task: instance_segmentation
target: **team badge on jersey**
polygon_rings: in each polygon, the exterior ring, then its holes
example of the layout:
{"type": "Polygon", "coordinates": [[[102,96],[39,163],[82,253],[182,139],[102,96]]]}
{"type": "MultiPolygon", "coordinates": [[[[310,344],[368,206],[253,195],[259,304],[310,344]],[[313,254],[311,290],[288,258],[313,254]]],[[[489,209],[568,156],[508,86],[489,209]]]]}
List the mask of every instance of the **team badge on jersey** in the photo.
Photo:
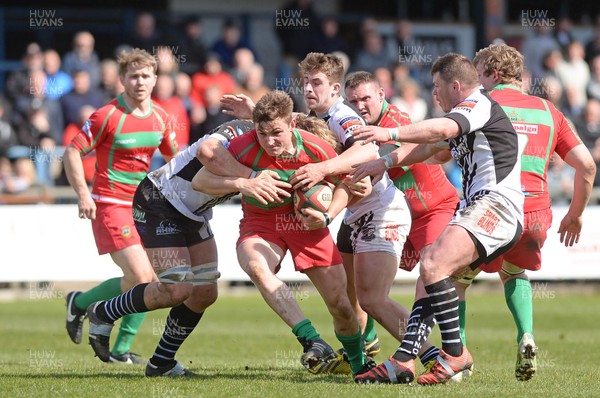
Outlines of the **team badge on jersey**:
{"type": "Polygon", "coordinates": [[[121,227],[121,233],[124,238],[130,238],[132,235],[131,227],[128,225],[126,225],[121,227]]]}

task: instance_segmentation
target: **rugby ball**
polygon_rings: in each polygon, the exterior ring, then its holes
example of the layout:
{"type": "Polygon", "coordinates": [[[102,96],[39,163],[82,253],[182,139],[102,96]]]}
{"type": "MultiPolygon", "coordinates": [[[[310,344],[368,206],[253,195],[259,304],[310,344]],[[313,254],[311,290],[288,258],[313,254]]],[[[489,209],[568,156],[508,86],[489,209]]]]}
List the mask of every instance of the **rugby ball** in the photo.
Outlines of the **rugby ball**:
{"type": "Polygon", "coordinates": [[[305,191],[299,189],[294,191],[293,200],[295,208],[299,210],[305,208],[312,208],[325,213],[328,209],[331,203],[333,195],[333,191],[330,185],[325,182],[319,182],[309,189],[305,191]]]}

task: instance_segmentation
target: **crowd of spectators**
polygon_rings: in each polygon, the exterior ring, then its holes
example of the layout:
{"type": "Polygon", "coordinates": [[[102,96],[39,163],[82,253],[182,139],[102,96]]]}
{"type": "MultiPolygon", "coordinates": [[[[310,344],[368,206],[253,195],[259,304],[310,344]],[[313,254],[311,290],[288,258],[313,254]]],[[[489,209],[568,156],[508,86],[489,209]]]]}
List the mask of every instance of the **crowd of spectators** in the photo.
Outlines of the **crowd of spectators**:
{"type": "MultiPolygon", "coordinates": [[[[219,100],[223,94],[245,94],[255,102],[273,88],[288,90],[294,99],[296,111],[304,111],[301,99],[301,80],[297,74],[297,64],[309,50],[339,54],[346,62],[348,71],[365,70],[375,73],[385,91],[387,100],[409,114],[414,122],[441,115],[441,111],[430,96],[430,63],[408,61],[417,43],[408,20],[398,20],[390,36],[383,36],[376,20],[367,17],[356,29],[360,40],[351,45],[341,33],[338,19],[332,15],[317,15],[310,0],[296,0],[284,7],[286,11],[296,10],[302,18],[306,18],[311,29],[273,27],[281,45],[280,64],[274,84],[265,80],[265,70],[254,47],[233,19],[224,19],[218,39],[211,43],[205,41],[202,19],[189,17],[180,24],[179,35],[162,34],[152,13],[143,12],[138,15],[130,39],[115,49],[113,57],[100,60],[95,50],[95,36],[85,30],[74,34],[71,50],[62,55],[51,48],[42,48],[35,42],[24,48],[21,67],[7,76],[4,93],[0,93],[0,193],[17,193],[34,184],[49,185],[66,184],[60,159],[61,152],[92,112],[116,96],[122,90],[115,58],[121,51],[135,47],[145,49],[157,58],[159,76],[152,98],[169,113],[179,144],[184,147],[231,117],[223,113],[219,100]]],[[[522,89],[551,100],[576,127],[583,141],[600,165],[600,17],[592,39],[583,43],[574,39],[569,18],[562,18],[554,29],[531,29],[518,46],[525,56],[528,69],[522,89]]],[[[569,172],[557,159],[549,169],[558,200],[569,198],[569,192],[564,192],[562,180],[570,178],[569,172]]],[[[445,166],[452,182],[460,187],[460,177],[451,163],[445,166]]],[[[92,154],[85,162],[87,181],[93,178],[94,158],[92,154]]],[[[595,185],[600,187],[598,176],[595,185]]]]}

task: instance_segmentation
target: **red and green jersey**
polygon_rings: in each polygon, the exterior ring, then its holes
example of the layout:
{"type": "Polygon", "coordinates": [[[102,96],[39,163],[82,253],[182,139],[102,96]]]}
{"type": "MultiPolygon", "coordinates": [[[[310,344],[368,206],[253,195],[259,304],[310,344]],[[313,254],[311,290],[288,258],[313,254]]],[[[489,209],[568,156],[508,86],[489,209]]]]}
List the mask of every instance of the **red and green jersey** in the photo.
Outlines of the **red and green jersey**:
{"type": "Polygon", "coordinates": [[[121,94],[106,105],[96,111],[84,125],[78,135],[74,137],[72,144],[83,157],[95,149],[97,158],[95,179],[93,184],[92,195],[95,200],[112,203],[131,204],[137,186],[149,171],[150,160],[157,147],[163,155],[174,156],[178,151],[175,135],[168,124],[168,117],[164,110],[152,103],[150,112],[144,116],[133,115],[127,106],[121,94]]]}
{"type": "Polygon", "coordinates": [[[490,91],[490,96],[500,104],[512,123],[516,132],[527,141],[521,160],[521,180],[522,190],[525,194],[524,211],[526,212],[548,208],[550,204],[550,199],[547,189],[547,171],[552,154],[555,152],[563,159],[571,149],[582,143],[579,137],[571,127],[563,114],[554,107],[549,101],[523,93],[518,87],[510,85],[499,85],[490,91]]]}
{"type": "MultiPolygon", "coordinates": [[[[431,209],[453,197],[458,199],[456,191],[453,185],[449,182],[443,169],[440,165],[434,165],[419,163],[413,165],[393,168],[388,170],[388,175],[393,181],[395,186],[403,191],[411,209],[412,218],[415,219],[421,217],[431,209]]],[[[392,128],[411,124],[411,121],[407,113],[401,111],[396,107],[384,101],[382,113],[376,124],[381,127],[392,128]]]]}
{"type": "MultiPolygon", "coordinates": [[[[296,147],[296,153],[292,156],[284,156],[275,158],[267,154],[259,144],[256,130],[235,138],[230,142],[229,151],[239,162],[257,171],[270,170],[277,173],[282,181],[288,182],[295,171],[305,164],[322,162],[332,158],[337,155],[333,148],[327,142],[312,134],[302,130],[293,129],[296,147]]],[[[242,205],[244,217],[253,216],[264,216],[268,215],[274,217],[278,215],[293,213],[294,209],[292,198],[285,199],[283,203],[270,203],[265,206],[252,197],[243,196],[242,205]]],[[[326,180],[335,184],[340,183],[336,178],[327,177],[326,180]]]]}

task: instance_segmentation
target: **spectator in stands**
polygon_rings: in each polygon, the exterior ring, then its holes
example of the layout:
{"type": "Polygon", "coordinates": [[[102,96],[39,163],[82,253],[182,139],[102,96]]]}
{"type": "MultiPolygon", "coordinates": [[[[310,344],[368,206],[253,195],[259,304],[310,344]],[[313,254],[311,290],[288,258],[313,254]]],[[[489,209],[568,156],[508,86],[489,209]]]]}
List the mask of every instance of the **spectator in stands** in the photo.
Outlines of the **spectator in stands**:
{"type": "Polygon", "coordinates": [[[42,70],[36,70],[31,73],[29,80],[29,88],[28,95],[19,96],[14,104],[13,117],[13,124],[16,128],[20,144],[29,147],[35,147],[40,145],[40,140],[42,140],[45,148],[53,148],[56,142],[61,142],[65,123],[59,101],[48,98],[46,94],[46,73],[42,70]],[[41,138],[47,138],[52,140],[52,144],[43,139],[41,138]]]}
{"type": "Polygon", "coordinates": [[[44,69],[46,73],[46,87],[45,89],[47,97],[54,100],[58,100],[62,96],[71,91],[73,84],[72,77],[61,69],[61,58],[57,51],[50,49],[44,52],[44,69]]]}
{"type": "Polygon", "coordinates": [[[227,115],[222,112],[223,109],[220,102],[221,98],[223,94],[219,86],[215,84],[208,86],[204,92],[204,100],[206,111],[206,118],[200,127],[200,137],[207,133],[216,127],[226,122],[234,119],[234,117],[227,115]]]}
{"type": "Polygon", "coordinates": [[[82,31],[75,34],[73,41],[73,46],[72,50],[64,55],[62,65],[64,72],[72,76],[75,71],[86,70],[90,77],[90,85],[95,88],[99,87],[101,80],[101,69],[99,59],[94,49],[95,45],[95,40],[93,35],[90,32],[82,31]]]}
{"type": "Polygon", "coordinates": [[[282,16],[276,17],[275,26],[276,32],[282,45],[283,55],[286,63],[289,69],[288,73],[285,77],[291,76],[296,68],[299,61],[305,57],[307,53],[311,51],[315,41],[318,31],[318,16],[313,7],[312,0],[294,0],[286,5],[280,10],[276,10],[282,16]],[[296,22],[302,22],[302,26],[297,26],[296,22]],[[292,22],[296,26],[291,26],[292,22]]]}
{"type": "Polygon", "coordinates": [[[548,76],[543,79],[540,86],[531,88],[532,94],[548,100],[553,103],[556,108],[562,111],[565,107],[565,102],[564,91],[561,83],[559,79],[553,76],[548,76]]]}
{"type": "Polygon", "coordinates": [[[208,57],[202,71],[197,73],[192,76],[192,90],[190,95],[192,99],[202,106],[205,106],[205,99],[204,92],[206,88],[212,85],[218,86],[222,94],[232,94],[235,88],[235,83],[230,74],[224,71],[218,55],[212,52],[208,57]]]}
{"type": "Polygon", "coordinates": [[[414,123],[424,120],[426,118],[428,111],[428,107],[427,103],[420,95],[420,88],[417,82],[409,78],[400,83],[398,89],[400,94],[391,100],[391,103],[403,111],[409,114],[411,121],[414,123]]]}
{"type": "Polygon", "coordinates": [[[410,62],[410,60],[421,55],[431,55],[431,51],[424,48],[423,42],[418,40],[413,33],[412,23],[407,19],[399,19],[394,26],[394,33],[387,43],[388,52],[395,55],[394,65],[398,64],[405,65],[411,78],[415,80],[421,87],[429,87],[431,84],[431,78],[430,69],[431,65],[424,62],[410,62]]]}
{"type": "Polygon", "coordinates": [[[23,66],[19,69],[9,74],[6,83],[6,89],[5,93],[7,98],[11,103],[15,103],[19,97],[28,96],[30,95],[30,77],[33,72],[43,70],[44,57],[40,47],[37,43],[30,43],[27,47],[25,53],[22,58],[22,62],[23,66]]]}
{"type": "Polygon", "coordinates": [[[206,61],[208,53],[203,37],[203,27],[200,18],[196,16],[191,16],[186,19],[183,24],[183,31],[178,42],[180,51],[178,53],[186,55],[186,61],[180,63],[180,70],[191,75],[201,70],[202,67],[206,61]]]}
{"type": "Polygon", "coordinates": [[[0,97],[0,157],[5,157],[11,147],[18,144],[18,140],[16,135],[10,123],[6,120],[5,109],[7,102],[3,97],[0,97]]]}
{"type": "Polygon", "coordinates": [[[179,72],[175,79],[175,95],[180,98],[185,109],[189,116],[190,116],[194,107],[201,107],[190,97],[192,86],[192,81],[190,77],[187,73],[183,72],[179,72]]]}
{"type": "Polygon", "coordinates": [[[589,98],[593,98],[599,100],[600,100],[600,55],[596,55],[592,60],[590,66],[591,72],[590,81],[587,88],[587,93],[589,98]]]}
{"type": "Polygon", "coordinates": [[[166,112],[173,130],[176,134],[176,140],[182,150],[189,145],[190,123],[186,109],[181,99],[175,95],[175,81],[170,74],[159,74],[157,80],[152,97],[153,102],[163,108],[166,112]]]}
{"type": "Polygon", "coordinates": [[[554,154],[549,166],[547,175],[548,191],[552,199],[552,205],[569,205],[570,202],[573,195],[573,182],[575,173],[575,169],[571,167],[558,155],[554,154]]]}
{"type": "Polygon", "coordinates": [[[159,75],[164,74],[168,74],[174,79],[179,71],[179,63],[184,62],[187,58],[185,54],[175,53],[170,46],[164,46],[160,45],[162,46],[155,47],[154,52],[152,53],[157,60],[158,72],[159,75]]]}
{"type": "Polygon", "coordinates": [[[590,81],[590,70],[589,66],[585,61],[584,47],[579,41],[572,41],[567,47],[567,59],[559,63],[557,67],[557,73],[562,82],[564,87],[568,89],[572,93],[573,97],[572,107],[580,109],[584,107],[587,100],[587,95],[586,91],[590,81]]]}
{"type": "Polygon", "coordinates": [[[554,30],[554,38],[558,44],[563,55],[563,58],[568,58],[569,54],[569,46],[575,39],[572,32],[573,25],[572,24],[572,20],[568,16],[564,15],[559,17],[556,26],[556,30],[554,30]]]}
{"type": "MultiPolygon", "coordinates": [[[[20,145],[25,147],[30,159],[34,160],[36,179],[37,183],[44,185],[54,185],[54,180],[56,176],[54,166],[59,165],[59,155],[56,151],[56,140],[52,137],[51,124],[47,109],[43,106],[41,101],[33,100],[24,117],[17,126],[17,132],[20,145]]],[[[19,152],[18,158],[24,158],[23,150],[19,152]]],[[[60,137],[62,140],[62,131],[59,132],[60,137]]]]}
{"type": "MultiPolygon", "coordinates": [[[[62,144],[65,148],[70,144],[74,137],[79,134],[83,125],[97,109],[90,105],[83,105],[80,110],[79,119],[77,123],[71,123],[67,125],[64,131],[62,144]]],[[[89,186],[92,184],[95,174],[96,154],[95,150],[89,154],[82,158],[84,177],[89,186]]],[[[61,176],[62,185],[69,185],[63,170],[63,176],[61,176]]]]}
{"type": "Polygon", "coordinates": [[[384,91],[385,100],[389,102],[394,95],[394,89],[392,75],[390,69],[385,67],[379,67],[374,70],[373,74],[376,79],[384,91]]]}
{"type": "Polygon", "coordinates": [[[586,60],[591,66],[592,61],[595,57],[600,55],[600,14],[596,20],[595,26],[594,35],[588,42],[585,47],[586,60]]]}
{"type": "Polygon", "coordinates": [[[593,98],[588,100],[581,115],[581,118],[575,121],[576,129],[581,139],[588,149],[592,150],[592,148],[596,145],[596,141],[600,138],[600,101],[593,98]]]}
{"type": "Polygon", "coordinates": [[[243,94],[247,96],[255,103],[271,90],[264,84],[264,70],[261,64],[254,63],[247,72],[245,79],[235,90],[235,94],[243,94]]]}
{"type": "Polygon", "coordinates": [[[128,42],[133,48],[138,48],[143,49],[154,55],[156,47],[166,44],[163,40],[160,33],[156,28],[156,23],[155,18],[150,12],[141,12],[136,17],[134,25],[134,30],[128,42]]]}
{"type": "Polygon", "coordinates": [[[327,15],[321,19],[320,27],[320,31],[317,33],[313,51],[325,53],[331,53],[339,51],[347,53],[349,49],[345,40],[339,33],[339,24],[334,15],[327,15]]]}
{"type": "Polygon", "coordinates": [[[522,53],[525,57],[525,66],[532,74],[535,77],[539,76],[543,74],[542,66],[544,57],[552,50],[560,50],[560,47],[552,35],[551,30],[540,23],[533,28],[522,44],[522,53]]]}
{"type": "Polygon", "coordinates": [[[103,94],[104,100],[105,103],[113,99],[119,94],[123,92],[124,88],[121,82],[119,74],[119,67],[117,62],[113,59],[108,58],[103,60],[101,64],[101,73],[102,79],[100,88],[103,94]]]}
{"type": "Polygon", "coordinates": [[[97,88],[92,87],[91,82],[91,77],[86,69],[79,70],[75,70],[72,76],[74,84],[73,90],[62,97],[61,102],[64,118],[66,124],[74,123],[78,123],[80,119],[80,111],[82,106],[86,105],[90,105],[96,108],[99,108],[104,105],[105,101],[103,93],[97,88]]]}
{"type": "Polygon", "coordinates": [[[246,48],[252,50],[256,59],[256,55],[249,42],[241,33],[240,29],[233,20],[228,19],[223,23],[221,35],[213,44],[211,48],[211,51],[219,55],[219,57],[223,66],[227,71],[234,67],[234,55],[235,51],[241,48],[246,48]]]}
{"type": "Polygon", "coordinates": [[[234,56],[234,66],[231,70],[230,73],[237,85],[241,85],[246,79],[248,73],[250,69],[254,66],[255,62],[255,58],[253,53],[250,49],[246,48],[240,48],[235,51],[234,56]]]}
{"type": "Polygon", "coordinates": [[[4,193],[13,194],[25,191],[28,188],[35,182],[35,173],[32,161],[27,157],[15,158],[11,159],[0,155],[0,193],[4,193]]]}
{"type": "Polygon", "coordinates": [[[380,33],[374,30],[366,31],[364,38],[364,45],[357,53],[353,65],[353,70],[361,70],[368,71],[373,73],[378,67],[390,68],[394,61],[393,57],[387,52],[382,38],[380,33]]]}

